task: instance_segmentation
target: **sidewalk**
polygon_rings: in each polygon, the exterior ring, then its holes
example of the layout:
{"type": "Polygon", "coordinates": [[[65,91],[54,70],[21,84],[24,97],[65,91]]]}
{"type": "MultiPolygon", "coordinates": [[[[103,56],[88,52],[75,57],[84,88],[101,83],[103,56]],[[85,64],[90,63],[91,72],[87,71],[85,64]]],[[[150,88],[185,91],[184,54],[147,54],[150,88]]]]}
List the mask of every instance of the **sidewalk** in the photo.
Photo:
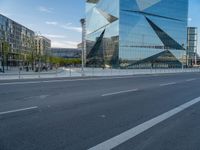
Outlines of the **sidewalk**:
{"type": "Polygon", "coordinates": [[[84,68],[84,74],[82,74],[82,69],[80,68],[59,68],[59,69],[46,72],[28,72],[22,71],[20,72],[16,70],[5,73],[0,73],[0,80],[20,79],[29,79],[48,78],[53,78],[72,77],[82,77],[82,75],[86,77],[93,77],[112,76],[118,76],[135,75],[139,75],[158,74],[162,74],[181,73],[200,72],[200,68],[182,69],[114,69],[90,68],[84,68]]]}
{"type": "Polygon", "coordinates": [[[24,71],[18,71],[20,70],[16,69],[9,70],[4,73],[0,73],[0,80],[4,80],[19,79],[30,79],[47,78],[63,77],[66,76],[62,73],[64,72],[63,68],[59,68],[59,69],[56,70],[56,69],[48,71],[37,72],[29,71],[27,72],[23,70],[24,71]]]}

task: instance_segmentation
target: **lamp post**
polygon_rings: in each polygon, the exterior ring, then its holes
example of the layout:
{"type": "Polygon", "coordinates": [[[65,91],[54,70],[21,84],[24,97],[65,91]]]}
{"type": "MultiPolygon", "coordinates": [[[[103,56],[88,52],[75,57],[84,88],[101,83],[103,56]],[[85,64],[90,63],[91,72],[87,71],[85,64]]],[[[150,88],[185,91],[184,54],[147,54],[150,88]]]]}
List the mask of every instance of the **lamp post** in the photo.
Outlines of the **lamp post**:
{"type": "Polygon", "coordinates": [[[5,68],[4,64],[5,66],[4,59],[4,42],[1,43],[2,53],[2,57],[1,55],[2,59],[1,57],[2,61],[2,72],[5,73],[5,68]]]}
{"type": "Polygon", "coordinates": [[[82,29],[82,65],[81,69],[82,73],[82,77],[85,76],[84,70],[85,62],[85,57],[86,43],[85,38],[86,32],[85,27],[86,23],[85,19],[81,19],[80,21],[82,29]]]}
{"type": "Polygon", "coordinates": [[[197,56],[198,42],[198,30],[196,29],[197,30],[195,34],[196,34],[196,41],[195,48],[196,46],[195,51],[195,65],[197,65],[197,56]]]}
{"type": "MultiPolygon", "coordinates": [[[[37,64],[38,68],[39,77],[40,79],[41,69],[41,65],[42,67],[41,62],[41,55],[42,55],[41,51],[41,47],[39,46],[40,47],[36,47],[36,55],[38,56],[38,60],[37,64]]],[[[41,31],[39,31],[34,33],[36,33],[36,37],[39,39],[37,39],[40,44],[38,45],[42,45],[41,44],[40,42],[41,42],[39,37],[43,35],[39,32],[41,31]]]]}
{"type": "MultiPolygon", "coordinates": [[[[184,62],[184,57],[181,64],[182,72],[184,68],[184,63],[185,63],[187,67],[187,53],[188,49],[187,51],[187,45],[185,51],[186,49],[186,62],[184,62]]],[[[185,46],[184,42],[182,45],[183,49],[185,46]]]]}

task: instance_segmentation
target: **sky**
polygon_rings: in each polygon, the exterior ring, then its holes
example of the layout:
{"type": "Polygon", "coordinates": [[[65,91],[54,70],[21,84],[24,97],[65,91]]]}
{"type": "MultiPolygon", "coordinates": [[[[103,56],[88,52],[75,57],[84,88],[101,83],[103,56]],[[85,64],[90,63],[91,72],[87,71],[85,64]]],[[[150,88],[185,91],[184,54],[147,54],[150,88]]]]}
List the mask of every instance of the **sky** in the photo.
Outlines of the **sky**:
{"type": "Polygon", "coordinates": [[[77,47],[77,45],[81,40],[81,35],[80,18],[84,17],[85,6],[84,5],[84,0],[0,0],[0,13],[21,24],[40,34],[41,34],[52,40],[52,47],[64,47],[73,48],[77,47]]]}
{"type": "MultiPolygon", "coordinates": [[[[80,43],[81,39],[81,32],[80,19],[84,17],[85,7],[85,0],[0,0],[0,13],[21,24],[29,28],[37,33],[37,34],[46,36],[47,38],[51,39],[52,43],[52,47],[57,47],[76,48],[78,43],[80,43]]],[[[200,32],[200,17],[199,13],[200,5],[200,0],[189,0],[190,5],[189,6],[189,17],[188,22],[189,26],[194,26],[199,27],[200,32]]]]}

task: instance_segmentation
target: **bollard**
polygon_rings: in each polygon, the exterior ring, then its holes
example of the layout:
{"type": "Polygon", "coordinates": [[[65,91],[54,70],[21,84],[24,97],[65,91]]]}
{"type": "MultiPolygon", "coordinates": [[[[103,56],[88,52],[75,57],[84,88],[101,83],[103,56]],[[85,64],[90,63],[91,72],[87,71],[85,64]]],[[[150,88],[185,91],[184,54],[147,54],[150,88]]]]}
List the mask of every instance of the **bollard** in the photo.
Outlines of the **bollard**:
{"type": "Polygon", "coordinates": [[[71,67],[70,65],[70,71],[69,69],[70,77],[72,76],[71,67]]]}
{"type": "Polygon", "coordinates": [[[92,75],[94,78],[94,67],[92,67],[92,75]]]}
{"type": "Polygon", "coordinates": [[[21,75],[20,77],[21,72],[19,68],[19,79],[21,79],[21,75]]]}
{"type": "Polygon", "coordinates": [[[67,69],[65,67],[65,74],[67,78],[67,69]]]}
{"type": "Polygon", "coordinates": [[[38,72],[38,76],[40,79],[40,68],[39,66],[38,72]]]}

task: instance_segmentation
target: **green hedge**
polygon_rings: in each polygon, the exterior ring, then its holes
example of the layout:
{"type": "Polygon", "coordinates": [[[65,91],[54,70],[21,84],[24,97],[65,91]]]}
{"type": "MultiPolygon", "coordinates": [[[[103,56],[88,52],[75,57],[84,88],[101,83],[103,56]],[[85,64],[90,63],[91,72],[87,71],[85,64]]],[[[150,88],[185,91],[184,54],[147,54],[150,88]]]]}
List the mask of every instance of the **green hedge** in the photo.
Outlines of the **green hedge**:
{"type": "Polygon", "coordinates": [[[68,65],[76,65],[81,64],[81,59],[77,58],[65,58],[53,57],[49,57],[49,62],[53,64],[57,64],[61,66],[68,65]]]}

